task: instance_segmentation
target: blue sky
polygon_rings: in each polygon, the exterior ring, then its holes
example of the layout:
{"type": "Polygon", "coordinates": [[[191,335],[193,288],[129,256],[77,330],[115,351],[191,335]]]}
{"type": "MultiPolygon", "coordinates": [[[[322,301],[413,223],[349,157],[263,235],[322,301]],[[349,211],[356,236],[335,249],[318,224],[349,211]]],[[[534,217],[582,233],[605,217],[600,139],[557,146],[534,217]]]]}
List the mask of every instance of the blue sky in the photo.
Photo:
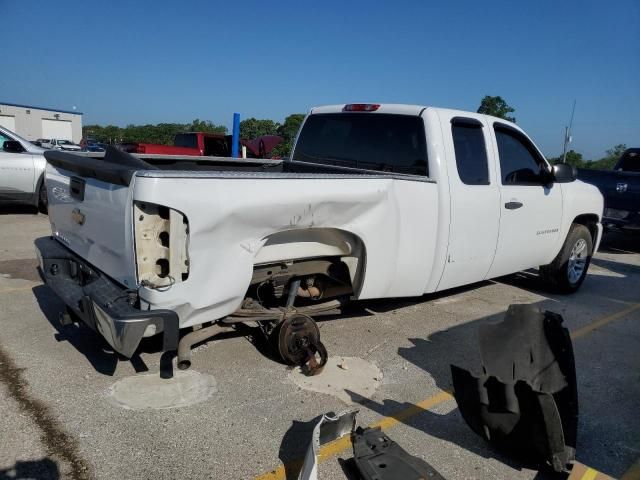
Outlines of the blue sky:
{"type": "Polygon", "coordinates": [[[572,147],[589,158],[601,157],[606,149],[621,142],[640,147],[640,1],[459,1],[455,2],[381,1],[182,1],[0,0],[0,37],[2,69],[0,76],[0,101],[84,111],[84,123],[117,124],[171,122],[186,122],[199,117],[229,126],[234,110],[246,117],[282,119],[289,113],[306,111],[314,105],[363,101],[425,104],[475,111],[483,95],[501,95],[516,109],[515,117],[548,156],[561,152],[564,125],[568,123],[573,98],[577,100],[572,147]]]}

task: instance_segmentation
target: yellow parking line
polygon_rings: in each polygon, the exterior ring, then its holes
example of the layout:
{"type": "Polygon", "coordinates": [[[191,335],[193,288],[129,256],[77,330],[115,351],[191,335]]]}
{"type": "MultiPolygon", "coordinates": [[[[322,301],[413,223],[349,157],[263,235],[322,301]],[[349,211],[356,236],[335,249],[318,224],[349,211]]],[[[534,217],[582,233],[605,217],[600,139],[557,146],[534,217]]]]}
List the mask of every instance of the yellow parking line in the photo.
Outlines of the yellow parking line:
{"type": "MultiPolygon", "coordinates": [[[[373,423],[370,427],[380,427],[384,430],[393,427],[406,420],[453,398],[452,393],[447,391],[440,392],[419,402],[388,417],[383,417],[380,421],[373,423]]],[[[608,315],[577,329],[570,334],[573,339],[582,337],[590,333],[594,330],[623,317],[628,314],[640,309],[640,302],[618,312],[608,315]]],[[[318,456],[318,463],[350,448],[351,444],[350,436],[345,436],[321,446],[318,456]]],[[[291,462],[286,465],[281,465],[272,471],[258,475],[254,480],[285,480],[287,469],[296,470],[302,466],[303,458],[291,462]]],[[[598,472],[588,467],[581,480],[593,480],[598,472]]],[[[634,475],[632,467],[625,475],[624,480],[640,480],[640,475],[631,476],[627,479],[626,475],[630,473],[634,475]]],[[[640,473],[640,466],[638,472],[640,473]]]]}
{"type": "Polygon", "coordinates": [[[635,311],[640,310],[640,303],[636,303],[628,308],[612,314],[606,316],[594,321],[570,333],[573,339],[579,338],[586,335],[594,330],[614,321],[619,319],[635,311]]]}
{"type": "Polygon", "coordinates": [[[598,473],[599,472],[589,467],[587,467],[585,471],[580,480],[593,480],[597,477],[598,473]]]}
{"type": "MultiPolygon", "coordinates": [[[[402,422],[416,415],[432,408],[453,398],[452,393],[445,391],[440,392],[419,402],[388,417],[384,417],[379,421],[374,423],[369,427],[374,428],[379,427],[384,430],[389,429],[402,422]]],[[[318,462],[328,459],[351,447],[351,437],[347,435],[324,445],[319,449],[318,458],[318,462]]],[[[286,465],[288,466],[281,465],[275,470],[257,476],[255,480],[285,480],[287,468],[293,470],[301,467],[303,460],[301,459],[286,465]]]]}

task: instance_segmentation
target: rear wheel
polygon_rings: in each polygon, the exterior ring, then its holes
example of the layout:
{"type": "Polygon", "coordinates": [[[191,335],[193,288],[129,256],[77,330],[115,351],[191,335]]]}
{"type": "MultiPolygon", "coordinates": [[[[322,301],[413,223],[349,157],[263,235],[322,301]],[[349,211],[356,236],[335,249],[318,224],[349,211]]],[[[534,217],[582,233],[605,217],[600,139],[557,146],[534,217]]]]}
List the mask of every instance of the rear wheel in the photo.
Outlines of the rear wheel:
{"type": "Polygon", "coordinates": [[[583,225],[573,224],[562,248],[558,255],[551,264],[540,267],[540,272],[553,288],[563,293],[572,293],[578,290],[585,278],[589,267],[593,251],[593,241],[589,229],[583,225]]]}
{"type": "Polygon", "coordinates": [[[41,184],[38,195],[38,209],[41,213],[46,214],[47,214],[48,210],[48,200],[47,193],[44,181],[41,184]]]}

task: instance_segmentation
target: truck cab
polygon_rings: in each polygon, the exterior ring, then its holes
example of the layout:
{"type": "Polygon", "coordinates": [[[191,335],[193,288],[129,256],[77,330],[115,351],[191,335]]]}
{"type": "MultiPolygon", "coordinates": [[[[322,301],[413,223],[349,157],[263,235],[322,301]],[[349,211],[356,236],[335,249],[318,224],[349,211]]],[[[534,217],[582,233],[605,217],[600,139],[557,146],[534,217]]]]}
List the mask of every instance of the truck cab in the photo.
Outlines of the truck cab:
{"type": "MultiPolygon", "coordinates": [[[[292,160],[427,176],[438,184],[438,244],[435,256],[440,265],[434,265],[443,275],[430,278],[429,287],[440,290],[507,274],[536,265],[548,265],[557,254],[571,226],[570,217],[588,226],[595,248],[600,237],[598,201],[602,199],[591,186],[567,181],[576,178],[570,175],[555,182],[553,169],[529,137],[514,123],[481,114],[444,109],[398,105],[356,104],[314,108],[303,125],[292,155],[292,160]],[[591,212],[586,217],[580,216],[578,203],[589,198],[591,212]],[[427,143],[425,154],[407,148],[427,143]],[[394,134],[385,121],[397,126],[394,134]],[[408,137],[412,124],[416,133],[408,137]]],[[[566,174],[568,166],[560,166],[566,174]]]]}

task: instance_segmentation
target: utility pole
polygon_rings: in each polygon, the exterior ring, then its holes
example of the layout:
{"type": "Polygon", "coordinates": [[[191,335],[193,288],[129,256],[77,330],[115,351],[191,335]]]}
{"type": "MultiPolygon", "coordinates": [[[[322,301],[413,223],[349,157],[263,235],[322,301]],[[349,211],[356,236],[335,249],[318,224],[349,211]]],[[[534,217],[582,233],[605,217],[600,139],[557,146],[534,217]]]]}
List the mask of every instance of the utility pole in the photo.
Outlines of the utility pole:
{"type": "Polygon", "coordinates": [[[565,126],[564,144],[563,151],[563,158],[562,162],[566,164],[566,157],[568,145],[572,140],[571,135],[571,131],[574,115],[576,103],[576,100],[574,99],[571,116],[569,126],[565,126]]]}

